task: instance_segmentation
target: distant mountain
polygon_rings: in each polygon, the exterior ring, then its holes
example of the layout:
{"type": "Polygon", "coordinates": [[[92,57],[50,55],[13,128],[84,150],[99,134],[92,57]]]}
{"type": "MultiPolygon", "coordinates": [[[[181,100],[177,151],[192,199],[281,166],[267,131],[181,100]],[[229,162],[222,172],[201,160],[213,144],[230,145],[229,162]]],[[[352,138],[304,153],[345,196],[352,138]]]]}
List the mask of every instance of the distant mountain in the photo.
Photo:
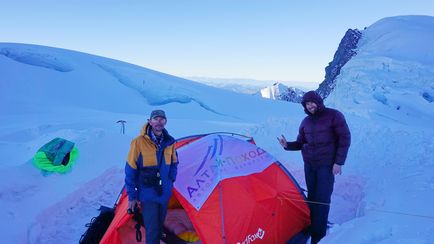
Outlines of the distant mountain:
{"type": "Polygon", "coordinates": [[[229,83],[223,82],[220,80],[216,80],[210,81],[207,79],[199,80],[197,79],[195,80],[191,78],[186,78],[192,80],[193,80],[206,85],[231,91],[238,93],[248,94],[252,94],[257,93],[260,89],[264,87],[264,85],[254,84],[256,83],[249,84],[229,83]]]}
{"type": "Polygon", "coordinates": [[[207,85],[224,89],[232,91],[239,93],[252,94],[258,94],[259,91],[265,87],[274,86],[272,85],[278,83],[289,87],[293,87],[299,90],[305,90],[303,91],[312,90],[318,88],[318,82],[285,81],[260,80],[250,79],[230,79],[220,78],[198,77],[184,77],[187,79],[202,83],[207,85]]]}
{"type": "Polygon", "coordinates": [[[255,94],[266,98],[276,100],[282,100],[291,102],[300,103],[302,98],[305,92],[303,90],[296,88],[287,86],[278,82],[277,82],[272,85],[262,89],[258,92],[255,94]]]}

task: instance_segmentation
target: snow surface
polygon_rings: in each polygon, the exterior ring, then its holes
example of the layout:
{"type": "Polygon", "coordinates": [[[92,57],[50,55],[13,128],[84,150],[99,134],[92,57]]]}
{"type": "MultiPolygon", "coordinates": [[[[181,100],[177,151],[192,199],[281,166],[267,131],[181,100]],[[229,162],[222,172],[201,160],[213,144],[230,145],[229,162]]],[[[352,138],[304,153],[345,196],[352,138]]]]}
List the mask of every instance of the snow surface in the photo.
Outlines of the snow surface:
{"type": "MultiPolygon", "coordinates": [[[[299,152],[285,152],[275,138],[283,133],[288,138],[295,138],[299,124],[305,115],[300,105],[230,92],[119,61],[77,52],[40,46],[6,43],[0,43],[0,152],[2,156],[0,163],[0,214],[3,243],[77,243],[91,217],[96,216],[100,205],[111,206],[115,201],[123,184],[123,169],[130,142],[139,132],[151,110],[158,108],[166,110],[168,117],[167,129],[177,138],[194,134],[221,131],[229,131],[253,136],[258,145],[279,159],[290,171],[304,188],[303,163],[299,152]],[[33,167],[32,157],[42,145],[55,137],[62,137],[75,142],[80,154],[71,172],[66,174],[46,174],[33,167]],[[125,134],[121,134],[120,125],[115,122],[121,119],[127,121],[125,134]]],[[[431,243],[434,238],[434,128],[434,42],[421,40],[433,40],[434,18],[425,16],[402,16],[380,20],[364,31],[357,55],[345,65],[326,104],[344,111],[352,133],[352,144],[342,176],[337,176],[333,195],[330,219],[335,224],[321,243],[431,243]]]]}
{"type": "Polygon", "coordinates": [[[344,168],[348,174],[356,174],[364,180],[363,189],[365,196],[360,204],[359,217],[332,229],[332,233],[324,239],[324,243],[343,243],[347,240],[357,240],[352,243],[433,243],[434,237],[434,141],[434,104],[432,100],[434,93],[434,32],[434,17],[424,16],[399,16],[380,20],[363,31],[356,55],[343,68],[337,78],[336,87],[327,99],[326,105],[337,107],[346,112],[354,136],[348,159],[348,166],[344,168]]]}

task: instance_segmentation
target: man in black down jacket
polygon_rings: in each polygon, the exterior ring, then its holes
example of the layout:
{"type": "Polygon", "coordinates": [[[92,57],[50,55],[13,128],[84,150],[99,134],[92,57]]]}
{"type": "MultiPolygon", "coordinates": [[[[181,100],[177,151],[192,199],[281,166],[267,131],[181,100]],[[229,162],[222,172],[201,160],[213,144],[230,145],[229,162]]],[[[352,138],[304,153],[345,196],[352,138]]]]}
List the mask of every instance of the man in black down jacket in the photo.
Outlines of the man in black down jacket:
{"type": "Polygon", "coordinates": [[[308,198],[311,214],[311,225],[310,229],[311,243],[318,243],[326,234],[327,224],[331,198],[334,182],[334,176],[342,173],[341,168],[345,162],[351,139],[349,128],[342,113],[334,109],[326,108],[320,95],[314,91],[309,91],[303,96],[302,103],[305,112],[308,116],[304,118],[299,128],[299,132],[296,141],[288,142],[284,136],[278,138],[279,142],[285,150],[302,150],[306,183],[308,190],[308,198]]]}

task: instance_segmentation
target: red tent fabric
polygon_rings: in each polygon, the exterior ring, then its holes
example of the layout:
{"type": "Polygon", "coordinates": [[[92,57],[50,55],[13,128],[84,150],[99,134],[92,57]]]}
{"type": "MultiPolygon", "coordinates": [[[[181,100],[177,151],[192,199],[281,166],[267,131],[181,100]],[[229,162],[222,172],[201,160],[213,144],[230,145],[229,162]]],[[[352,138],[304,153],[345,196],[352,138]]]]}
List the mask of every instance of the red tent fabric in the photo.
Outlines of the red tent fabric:
{"type": "MultiPolygon", "coordinates": [[[[136,238],[136,231],[134,227],[135,223],[133,219],[133,215],[127,214],[128,202],[128,198],[126,194],[125,187],[124,189],[115,210],[115,216],[105,234],[100,242],[101,243],[120,244],[133,243],[137,243],[136,238]]],[[[143,243],[145,243],[145,238],[142,239],[143,243]]]]}
{"type": "MultiPolygon", "coordinates": [[[[306,200],[297,183],[285,168],[279,162],[275,161],[259,172],[225,178],[218,181],[201,206],[192,203],[186,194],[181,191],[180,186],[174,188],[173,195],[171,201],[180,203],[187,213],[202,243],[238,243],[242,244],[253,243],[284,243],[310,225],[309,209],[306,200]]],[[[127,213],[127,198],[124,192],[117,206],[114,218],[100,243],[120,244],[127,243],[128,236],[135,237],[135,230],[131,218],[127,213]]],[[[184,153],[196,153],[197,149],[192,146],[191,151],[186,147],[191,143],[207,143],[206,139],[208,135],[198,135],[177,140],[177,149],[186,148],[177,151],[184,153]]],[[[230,137],[238,137],[231,145],[231,148],[244,147],[246,143],[255,143],[251,138],[241,137],[230,133],[230,137]]],[[[216,148],[213,154],[222,158],[226,157],[225,150],[216,148]]],[[[213,151],[213,146],[218,145],[214,136],[209,142],[208,152],[213,151]]],[[[178,172],[188,166],[188,162],[181,161],[182,155],[179,155],[180,161],[178,172]]],[[[205,168],[203,158],[210,158],[211,152],[206,157],[200,156],[201,168],[205,168]]],[[[223,149],[226,137],[218,137],[224,139],[221,143],[223,149]]],[[[178,174],[177,181],[182,175],[178,174]]],[[[263,163],[256,160],[256,164],[263,163]]]]}

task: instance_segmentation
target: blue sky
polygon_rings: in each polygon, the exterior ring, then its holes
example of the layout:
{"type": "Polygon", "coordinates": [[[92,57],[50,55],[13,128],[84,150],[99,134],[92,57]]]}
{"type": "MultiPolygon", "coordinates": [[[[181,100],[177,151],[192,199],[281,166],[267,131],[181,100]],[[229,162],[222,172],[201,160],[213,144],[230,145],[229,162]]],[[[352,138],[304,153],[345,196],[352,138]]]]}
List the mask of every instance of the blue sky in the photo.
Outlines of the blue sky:
{"type": "Polygon", "coordinates": [[[35,44],[65,48],[122,60],[166,73],[184,77],[189,76],[198,76],[228,78],[248,78],[264,80],[322,81],[324,76],[324,67],[331,61],[341,39],[348,28],[362,29],[385,17],[400,15],[434,15],[434,0],[368,0],[355,2],[332,0],[325,1],[221,0],[210,1],[206,0],[149,1],[143,0],[87,0],[64,1],[48,0],[28,1],[18,0],[10,1],[0,0],[2,11],[0,18],[0,42],[14,42],[35,44]]]}

